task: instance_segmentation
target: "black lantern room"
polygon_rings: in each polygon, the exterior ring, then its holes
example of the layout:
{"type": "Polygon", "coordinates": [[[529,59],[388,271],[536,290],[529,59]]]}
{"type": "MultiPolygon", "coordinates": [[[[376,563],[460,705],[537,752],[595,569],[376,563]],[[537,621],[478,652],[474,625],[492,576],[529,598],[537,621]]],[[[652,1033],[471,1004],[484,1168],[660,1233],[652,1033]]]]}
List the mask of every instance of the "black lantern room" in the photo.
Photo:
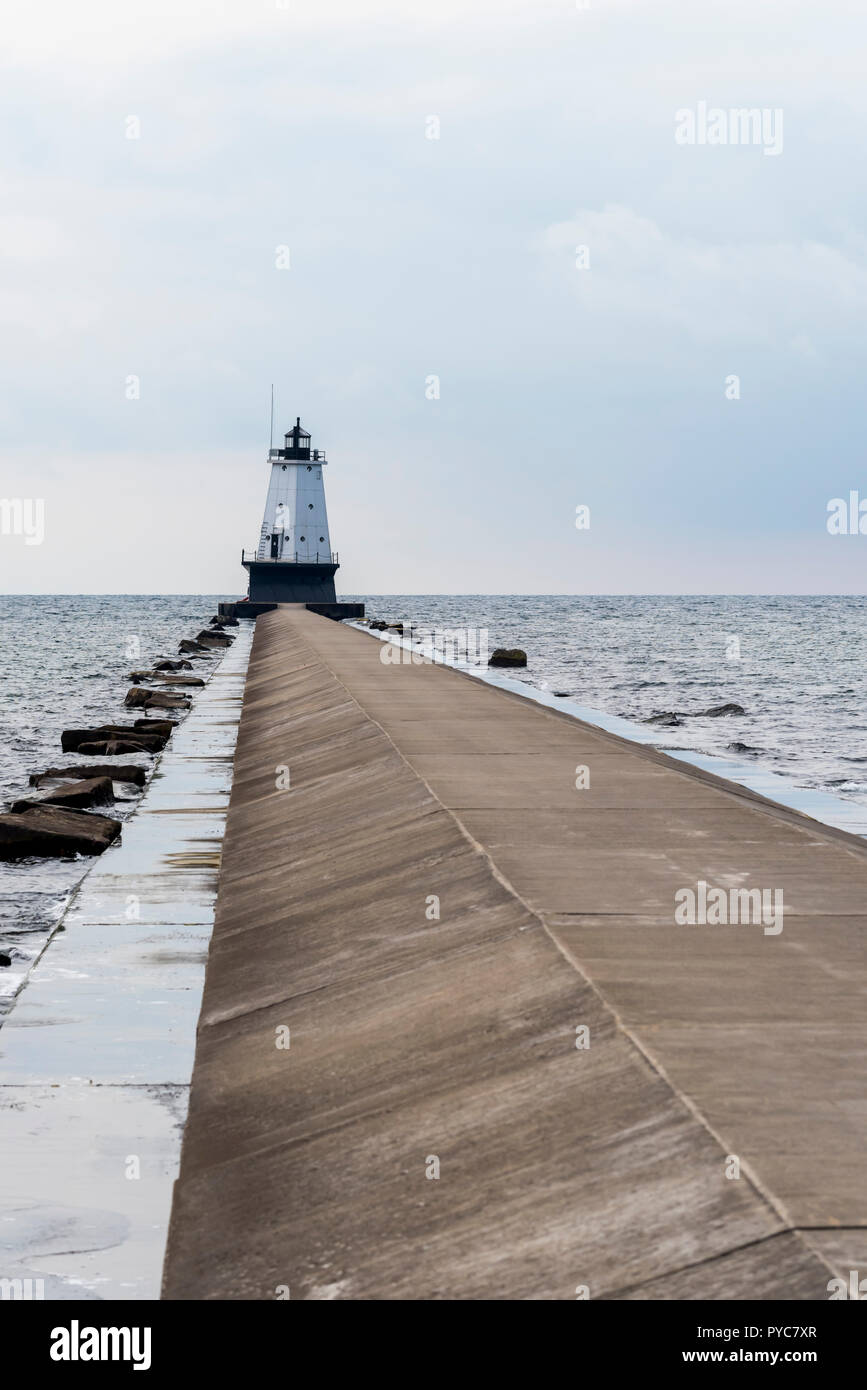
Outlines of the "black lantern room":
{"type": "Polygon", "coordinates": [[[284,435],[284,448],[278,451],[279,458],[306,461],[310,459],[310,434],[301,428],[300,417],[297,416],[295,426],[284,435]]]}

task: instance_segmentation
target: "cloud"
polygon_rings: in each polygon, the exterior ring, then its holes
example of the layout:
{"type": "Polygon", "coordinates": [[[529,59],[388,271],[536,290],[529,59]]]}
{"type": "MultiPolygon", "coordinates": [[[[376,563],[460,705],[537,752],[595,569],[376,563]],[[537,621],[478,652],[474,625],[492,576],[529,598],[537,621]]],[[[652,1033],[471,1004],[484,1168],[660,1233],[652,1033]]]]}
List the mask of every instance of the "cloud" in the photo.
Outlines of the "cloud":
{"type": "Polygon", "coordinates": [[[583,324],[601,350],[616,351],[628,332],[633,350],[641,347],[655,357],[665,345],[679,343],[686,353],[695,344],[727,344],[754,348],[759,342],[774,350],[832,354],[860,338],[867,301],[867,258],[856,242],[848,251],[818,242],[716,242],[667,232],[655,221],[624,205],[608,204],[599,210],[582,209],[567,221],[551,224],[541,237],[541,250],[559,286],[568,286],[583,324]],[[579,247],[586,247],[587,268],[576,268],[579,247]]]}
{"type": "MultiPolygon", "coordinates": [[[[319,33],[340,40],[351,34],[382,37],[383,31],[436,33],[450,28],[490,31],[539,13],[528,0],[471,0],[435,0],[409,5],[403,0],[293,0],[161,0],[86,0],[74,6],[64,0],[5,0],[3,16],[3,65],[11,68],[79,64],[91,70],[117,60],[139,63],[185,53],[239,45],[244,42],[279,41],[285,35],[300,40],[319,33]]],[[[296,54],[296,70],[303,74],[303,63],[296,54]]]]}

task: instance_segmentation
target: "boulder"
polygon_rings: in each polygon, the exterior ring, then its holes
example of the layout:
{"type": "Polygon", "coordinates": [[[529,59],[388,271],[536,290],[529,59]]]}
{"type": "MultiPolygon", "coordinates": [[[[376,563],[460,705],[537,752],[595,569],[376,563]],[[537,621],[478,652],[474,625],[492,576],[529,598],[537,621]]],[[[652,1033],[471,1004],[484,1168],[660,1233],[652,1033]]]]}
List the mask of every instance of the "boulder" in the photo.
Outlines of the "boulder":
{"type": "Polygon", "coordinates": [[[368,625],[371,630],[385,630],[388,625],[383,620],[371,619],[368,625]]]}
{"type": "MultiPolygon", "coordinates": [[[[155,723],[154,728],[147,730],[131,726],[105,725],[89,729],[64,730],[61,735],[61,747],[64,752],[81,752],[86,755],[101,755],[105,753],[105,746],[109,743],[123,742],[126,746],[125,751],[134,753],[139,751],[158,752],[164,747],[171,730],[165,731],[155,723]]],[[[114,750],[109,756],[118,755],[114,750]]],[[[143,724],[149,721],[137,721],[143,724]]]]}
{"type": "Polygon", "coordinates": [[[193,670],[192,662],[183,659],[176,661],[165,659],[155,663],[154,668],[155,671],[168,671],[193,670]]]}
{"type": "Polygon", "coordinates": [[[145,716],[137,719],[131,724],[106,723],[99,726],[99,730],[122,734],[136,734],[141,730],[164,735],[168,737],[177,726],[178,721],[165,718],[159,718],[151,719],[145,716]]]}
{"type": "Polygon", "coordinates": [[[10,860],[33,856],[42,857],[67,857],[77,854],[92,856],[100,854],[120,835],[121,822],[113,818],[90,812],[45,805],[39,805],[19,814],[0,814],[0,860],[10,860]]]}
{"type": "Polygon", "coordinates": [[[142,754],[161,751],[163,743],[156,747],[152,747],[139,740],[135,741],[121,736],[107,736],[102,739],[96,739],[92,742],[82,743],[74,750],[85,756],[107,757],[142,754]]]}
{"type": "Polygon", "coordinates": [[[149,681],[155,684],[160,685],[195,687],[203,687],[206,683],[202,678],[185,675],[176,675],[152,671],[139,671],[130,673],[129,679],[138,685],[143,681],[149,681]]]}
{"type": "Polygon", "coordinates": [[[38,787],[44,782],[61,778],[72,778],[76,779],[109,777],[115,781],[143,786],[147,779],[147,769],[141,766],[129,765],[112,766],[108,765],[81,765],[62,768],[48,768],[44,772],[30,775],[29,782],[30,786],[38,787]]]}
{"type": "Polygon", "coordinates": [[[137,744],[148,752],[160,752],[165,746],[177,722],[143,719],[135,720],[134,725],[109,725],[99,732],[109,739],[119,739],[137,744]]]}
{"type": "Polygon", "coordinates": [[[508,649],[498,648],[491,655],[488,662],[488,666],[507,667],[527,667],[527,654],[521,649],[508,649]]]}
{"type": "Polygon", "coordinates": [[[222,619],[222,626],[227,627],[239,627],[240,625],[239,620],[233,616],[229,616],[222,619]]]}
{"type": "Polygon", "coordinates": [[[5,953],[0,952],[0,967],[9,967],[12,963],[12,957],[5,953]]]}
{"type": "Polygon", "coordinates": [[[129,707],[159,708],[170,709],[189,708],[190,703],[188,697],[178,694],[152,690],[139,686],[132,686],[127,693],[124,703],[129,707]]]}
{"type": "Polygon", "coordinates": [[[21,813],[35,807],[48,804],[69,807],[78,809],[111,805],[115,802],[111,777],[96,777],[70,783],[49,793],[35,801],[24,799],[13,802],[11,808],[12,813],[21,813]]]}
{"type": "Polygon", "coordinates": [[[195,639],[200,645],[206,649],[209,647],[227,647],[231,645],[234,640],[234,638],[223,632],[216,629],[209,630],[207,629],[199,633],[195,639]]]}
{"type": "Polygon", "coordinates": [[[201,653],[207,649],[199,642],[188,639],[184,639],[179,644],[178,652],[182,654],[185,653],[201,653]]]}
{"type": "Polygon", "coordinates": [[[746,712],[744,708],[738,704],[731,702],[707,709],[699,713],[706,717],[716,717],[737,716],[744,715],[746,712]]]}
{"type": "Polygon", "coordinates": [[[673,727],[682,725],[683,721],[676,712],[668,711],[651,716],[643,720],[644,723],[669,727],[673,727]]]}

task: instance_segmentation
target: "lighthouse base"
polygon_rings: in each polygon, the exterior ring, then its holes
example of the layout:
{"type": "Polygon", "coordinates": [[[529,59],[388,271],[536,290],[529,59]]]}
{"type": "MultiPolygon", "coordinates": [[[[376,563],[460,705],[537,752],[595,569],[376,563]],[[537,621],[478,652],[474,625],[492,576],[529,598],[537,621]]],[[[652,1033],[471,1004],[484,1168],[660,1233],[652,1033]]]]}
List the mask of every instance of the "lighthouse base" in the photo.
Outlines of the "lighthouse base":
{"type": "Polygon", "coordinates": [[[244,561],[243,566],[249,573],[248,596],[251,602],[298,603],[334,603],[336,599],[334,576],[339,566],[334,563],[324,564],[275,561],[244,561]]]}

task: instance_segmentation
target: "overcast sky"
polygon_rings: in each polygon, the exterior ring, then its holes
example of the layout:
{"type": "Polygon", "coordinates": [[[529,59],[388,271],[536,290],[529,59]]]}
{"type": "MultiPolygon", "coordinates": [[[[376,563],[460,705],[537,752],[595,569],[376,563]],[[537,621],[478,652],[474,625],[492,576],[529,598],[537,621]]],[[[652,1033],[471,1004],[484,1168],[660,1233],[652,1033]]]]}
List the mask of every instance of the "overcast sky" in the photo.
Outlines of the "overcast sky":
{"type": "Polygon", "coordinates": [[[867,487],[863,415],[867,255],[863,142],[867,93],[867,15],[856,0],[668,0],[414,0],[48,0],[4,0],[0,63],[3,139],[0,253],[2,499],[45,499],[44,543],[0,533],[0,592],[244,592],[239,550],[256,544],[266,492],[270,382],[276,383],[280,432],[299,414],[329,458],[326,486],[340,592],[864,592],[867,536],[829,536],[827,501],[867,487]],[[763,108],[776,120],[774,144],[678,143],[678,115],[706,108],[763,108]],[[575,529],[576,506],[590,507],[590,529],[575,529]]]}

